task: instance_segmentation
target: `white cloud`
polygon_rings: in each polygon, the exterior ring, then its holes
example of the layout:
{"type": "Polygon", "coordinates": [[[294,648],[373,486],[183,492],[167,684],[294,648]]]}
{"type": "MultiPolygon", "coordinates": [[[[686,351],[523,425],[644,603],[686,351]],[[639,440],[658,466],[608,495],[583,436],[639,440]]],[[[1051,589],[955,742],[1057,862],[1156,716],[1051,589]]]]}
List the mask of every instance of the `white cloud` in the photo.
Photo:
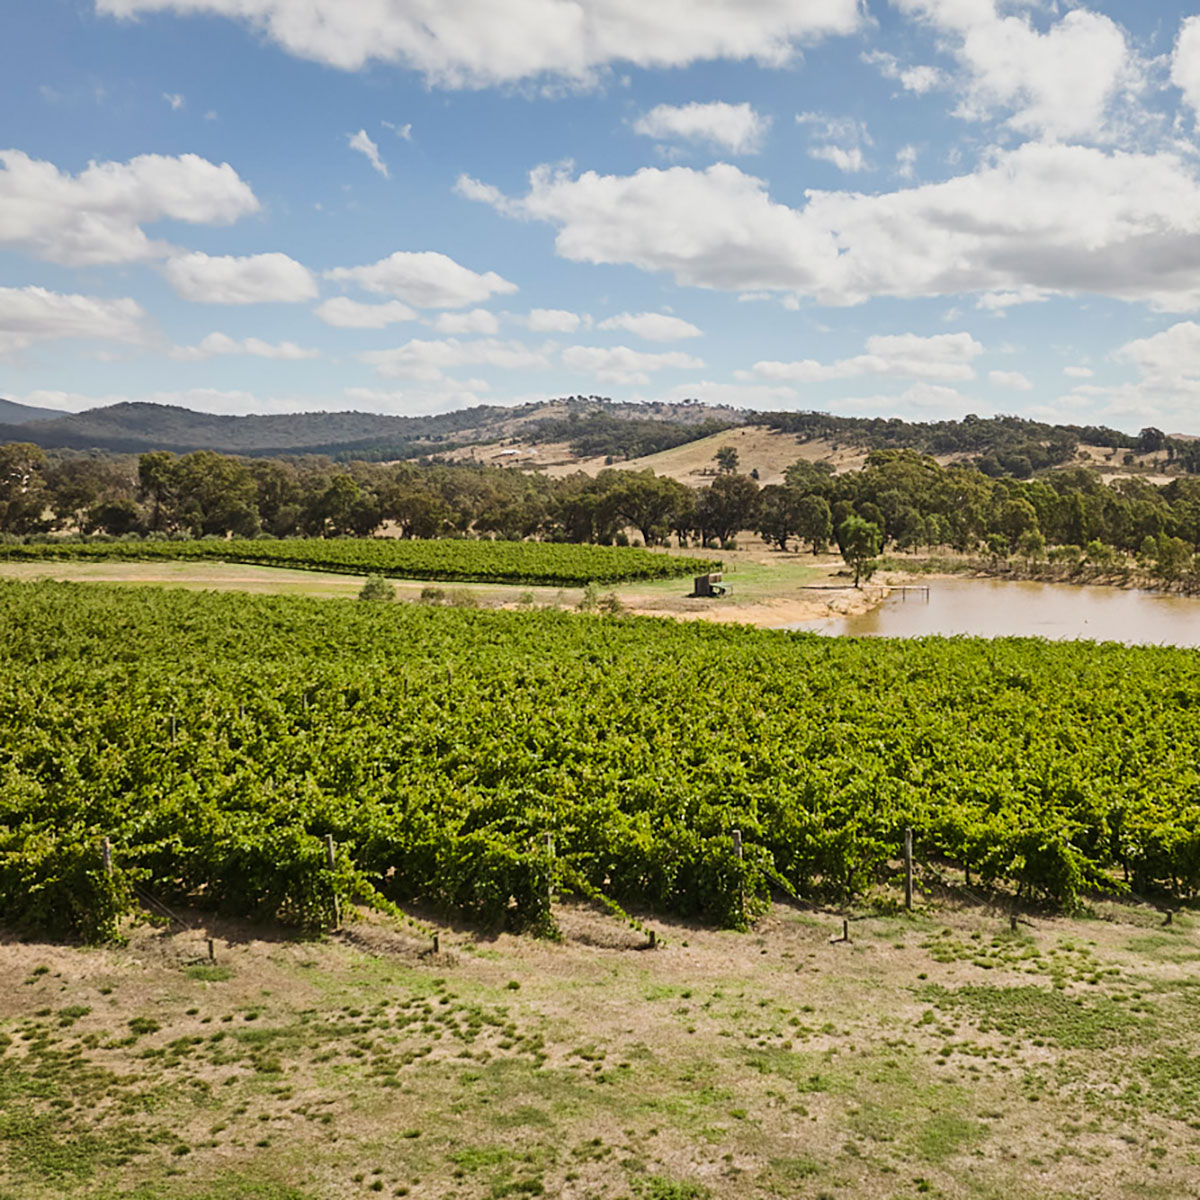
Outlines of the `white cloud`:
{"type": "Polygon", "coordinates": [[[415,252],[398,251],[376,263],[352,268],[337,268],[326,272],[326,278],[341,282],[353,283],[372,293],[391,295],[418,307],[457,308],[485,301],[495,294],[508,294],[518,291],[517,286],[493,272],[478,274],[447,256],[433,251],[415,252]]]}
{"type": "Polygon", "coordinates": [[[904,89],[918,95],[922,95],[936,88],[945,86],[947,82],[945,74],[937,68],[929,65],[903,66],[894,55],[880,50],[862,54],[863,61],[878,68],[884,77],[899,82],[904,89]]]}
{"type": "Polygon", "coordinates": [[[663,0],[638,4],[623,0],[431,0],[135,0],[96,0],[96,12],[127,19],[151,12],[220,15],[243,21],[268,35],[290,53],[347,70],[359,70],[372,61],[393,63],[422,72],[429,81],[445,87],[482,87],[546,75],[589,83],[599,70],[623,61],[644,68],[680,67],[711,59],[753,60],[778,67],[793,60],[796,46],[825,36],[850,34],[862,25],[859,0],[663,0]]]}
{"type": "Polygon", "coordinates": [[[707,404],[722,405],[766,411],[791,408],[798,403],[799,394],[795,389],[787,386],[774,386],[706,380],[701,380],[676,385],[647,398],[671,402],[681,402],[687,399],[698,399],[707,404]]]}
{"type": "Polygon", "coordinates": [[[181,298],[194,302],[238,305],[267,302],[295,303],[314,299],[317,294],[317,286],[310,272],[301,264],[283,253],[266,253],[244,257],[210,256],[200,251],[176,256],[168,261],[164,269],[167,280],[181,298]]]}
{"type": "Polygon", "coordinates": [[[315,315],[327,324],[340,328],[358,328],[381,329],[391,324],[416,320],[418,313],[400,301],[391,301],[379,304],[361,303],[345,297],[335,297],[325,301],[313,310],[315,315]]]}
{"type": "Polygon", "coordinates": [[[36,160],[15,149],[0,152],[0,243],[60,264],[77,267],[129,262],[166,256],[171,247],[151,240],[140,226],[168,218],[195,224],[226,225],[260,209],[255,195],[229,164],[216,165],[193,154],[171,157],[144,154],[124,163],[93,163],[77,175],[64,174],[51,162],[36,160]]]}
{"type": "Polygon", "coordinates": [[[1048,292],[1035,287],[1023,286],[1018,288],[988,292],[980,296],[975,305],[979,309],[1001,315],[1009,308],[1025,304],[1044,302],[1050,298],[1048,292]]]}
{"type": "Polygon", "coordinates": [[[235,355],[245,355],[269,359],[288,360],[310,359],[319,357],[319,351],[302,347],[293,342],[270,343],[253,337],[238,340],[218,331],[206,336],[198,345],[173,348],[170,353],[171,357],[181,361],[198,361],[218,356],[235,355]]]}
{"type": "Polygon", "coordinates": [[[1178,323],[1163,331],[1145,338],[1133,340],[1114,352],[1113,357],[1117,362],[1132,364],[1137,368],[1146,386],[1163,391],[1175,391],[1183,389],[1193,392],[1200,391],[1200,324],[1190,321],[1178,323]]]}
{"type": "Polygon", "coordinates": [[[345,388],[343,393],[346,403],[352,410],[402,415],[430,415],[479,405],[487,402],[488,383],[481,379],[458,380],[445,379],[434,383],[394,390],[389,389],[354,387],[345,388]]]}
{"type": "Polygon", "coordinates": [[[810,359],[789,362],[764,360],[755,363],[750,372],[739,372],[739,378],[749,379],[753,377],[783,382],[818,383],[873,375],[946,381],[970,380],[975,376],[971,363],[985,348],[966,332],[928,336],[910,334],[873,336],[867,340],[865,354],[825,363],[810,359]]]}
{"type": "Polygon", "coordinates": [[[682,319],[668,314],[646,312],[637,314],[621,313],[599,323],[598,328],[602,330],[618,330],[628,332],[649,341],[666,342],[703,336],[703,331],[693,324],[682,319]]]}
{"type": "Polygon", "coordinates": [[[1171,82],[1182,91],[1184,100],[1195,112],[1200,112],[1200,16],[1189,16],[1182,22],[1172,57],[1170,76],[1171,82]]]}
{"type": "Polygon", "coordinates": [[[533,332],[548,332],[570,333],[575,331],[580,327],[581,317],[574,312],[555,309],[532,309],[523,322],[533,332]]]}
{"type": "Polygon", "coordinates": [[[998,387],[1019,391],[1032,391],[1034,385],[1023,373],[1014,371],[991,370],[988,376],[990,382],[998,387]]]}
{"type": "Polygon", "coordinates": [[[896,153],[897,173],[901,178],[910,179],[915,178],[915,167],[919,152],[916,146],[910,144],[904,146],[896,153]]]}
{"type": "Polygon", "coordinates": [[[1024,133],[1061,138],[1101,136],[1115,100],[1140,86],[1142,70],[1122,28],[1107,16],[1081,8],[1072,8],[1044,33],[1036,29],[1028,13],[1000,16],[995,0],[891,0],[898,9],[935,27],[962,67],[962,98],[957,115],[970,119],[988,119],[998,110],[1009,112],[1008,124],[1024,133]]]}
{"type": "Polygon", "coordinates": [[[632,385],[646,385],[650,382],[649,374],[664,369],[691,369],[704,367],[704,361],[682,352],[670,352],[657,354],[640,352],[623,346],[608,348],[585,346],[571,346],[563,350],[562,361],[568,369],[591,372],[601,381],[632,385]]]}
{"type": "Polygon", "coordinates": [[[853,173],[865,170],[869,167],[862,147],[873,145],[872,140],[864,123],[853,118],[840,118],[818,113],[807,112],[796,115],[795,121],[801,125],[813,126],[816,143],[809,148],[809,157],[829,162],[844,172],[853,173]]]}
{"type": "Polygon", "coordinates": [[[430,382],[440,380],[444,370],[467,365],[485,365],[505,369],[543,369],[551,366],[546,351],[532,349],[520,342],[489,339],[466,341],[451,338],[442,340],[412,340],[397,348],[365,352],[359,355],[360,360],[375,367],[377,374],[384,378],[407,378],[430,382]]]}
{"type": "Polygon", "coordinates": [[[722,102],[700,103],[694,102],[680,106],[660,104],[637,119],[632,126],[636,133],[661,140],[679,139],[692,142],[708,142],[735,154],[754,154],[760,151],[771,121],[755,111],[749,103],[733,104],[722,102]]]}
{"type": "Polygon", "coordinates": [[[961,417],[964,411],[971,411],[981,415],[989,415],[991,409],[979,400],[966,398],[956,388],[925,382],[916,382],[899,394],[879,394],[838,399],[838,412],[848,415],[900,417],[918,421],[926,421],[961,417]]]}
{"type": "Polygon", "coordinates": [[[450,334],[486,334],[493,335],[499,332],[499,320],[494,314],[486,310],[477,308],[466,312],[454,313],[440,313],[434,322],[434,327],[439,333],[450,334]]]}
{"type": "Polygon", "coordinates": [[[62,339],[95,339],[133,343],[142,340],[144,311],[134,300],[125,298],[109,300],[85,295],[56,293],[40,287],[0,288],[0,359],[9,358],[42,341],[62,339]]]}
{"type": "Polygon", "coordinates": [[[375,170],[385,178],[390,178],[388,167],[381,157],[379,152],[378,145],[369,137],[364,128],[356,133],[346,135],[349,147],[365,156],[375,170]]]}
{"type": "Polygon", "coordinates": [[[1063,374],[1072,378],[1087,379],[1094,377],[1094,370],[1085,366],[1068,366],[1063,369],[1063,374]]]}
{"type": "Polygon", "coordinates": [[[407,123],[399,125],[384,119],[381,124],[403,140],[408,141],[412,141],[412,123],[407,123]]]}
{"type": "Polygon", "coordinates": [[[1174,153],[1136,154],[1057,144],[1027,143],[1011,151],[994,153],[974,171],[949,180],[875,194],[811,191],[802,209],[773,202],[763,181],[721,162],[701,171],[685,167],[645,168],[626,176],[536,168],[525,196],[514,199],[469,179],[460,180],[460,193],[488,202],[504,214],[554,224],[557,254],[572,261],[623,264],[671,274],[679,284],[743,292],[778,290],[832,305],[856,304],[877,295],[910,298],[998,292],[1077,295],[1091,293],[1149,303],[1167,312],[1200,308],[1200,190],[1193,165],[1174,153]]]}
{"type": "Polygon", "coordinates": [[[174,112],[183,108],[186,102],[185,97],[179,93],[169,93],[163,92],[163,98],[174,112]]]}

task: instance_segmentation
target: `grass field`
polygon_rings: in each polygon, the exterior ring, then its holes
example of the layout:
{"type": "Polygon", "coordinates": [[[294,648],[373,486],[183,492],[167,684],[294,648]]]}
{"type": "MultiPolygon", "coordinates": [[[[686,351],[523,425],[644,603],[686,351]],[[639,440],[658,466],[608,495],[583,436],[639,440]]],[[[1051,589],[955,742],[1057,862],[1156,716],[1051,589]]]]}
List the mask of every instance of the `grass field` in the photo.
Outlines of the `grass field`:
{"type": "Polygon", "coordinates": [[[545,1195],[580,1200],[701,1200],[706,1197],[784,1197],[808,1200],[1060,1200],[1098,1196],[1177,1200],[1195,1195],[1200,1173],[1200,1034],[1196,1027],[1198,927],[1186,914],[1165,929],[1154,910],[1107,905],[1087,919],[1037,919],[1013,936],[1003,915],[941,897],[912,917],[867,916],[852,923],[850,944],[829,942],[841,927],[835,916],[776,907],[749,936],[655,921],[666,940],[652,953],[635,933],[582,907],[559,906],[560,944],[443,929],[440,954],[381,919],[354,921],[325,941],[293,941],[268,929],[221,924],[134,930],[127,946],[85,950],[0,941],[7,985],[0,995],[0,1194],[8,1200],[133,1197],[143,1200],[332,1200],[380,1195],[472,1200],[545,1195]],[[216,937],[216,964],[205,962],[208,935],[216,937]]]}

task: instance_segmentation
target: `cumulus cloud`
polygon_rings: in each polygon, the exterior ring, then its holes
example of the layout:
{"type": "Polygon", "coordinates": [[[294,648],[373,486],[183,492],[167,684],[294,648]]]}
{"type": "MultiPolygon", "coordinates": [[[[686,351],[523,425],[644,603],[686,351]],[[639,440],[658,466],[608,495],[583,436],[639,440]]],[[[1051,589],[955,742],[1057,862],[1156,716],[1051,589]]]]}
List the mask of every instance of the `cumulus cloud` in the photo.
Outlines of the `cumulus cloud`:
{"type": "Polygon", "coordinates": [[[317,295],[317,286],[310,272],[301,264],[284,253],[267,253],[243,257],[225,256],[210,256],[200,251],[176,256],[168,261],[164,269],[167,280],[179,296],[193,302],[238,305],[266,302],[294,303],[314,299],[317,295]]]}
{"type": "Polygon", "coordinates": [[[749,103],[733,104],[722,102],[700,103],[694,102],[680,106],[660,104],[637,119],[632,126],[636,133],[661,140],[680,140],[713,144],[733,154],[754,154],[760,151],[771,122],[769,117],[765,117],[756,112],[749,103]]]}
{"type": "Polygon", "coordinates": [[[364,155],[370,163],[373,168],[385,178],[390,178],[388,167],[381,157],[378,146],[368,135],[364,128],[356,133],[347,135],[348,144],[350,148],[364,155]]]}
{"type": "Polygon", "coordinates": [[[868,168],[864,147],[873,143],[865,124],[857,119],[845,117],[831,117],[825,114],[807,112],[796,115],[797,124],[814,127],[814,141],[809,150],[810,157],[829,162],[844,172],[851,173],[859,172],[868,168]]]}
{"type": "Polygon", "coordinates": [[[580,327],[581,317],[574,312],[556,309],[532,309],[525,318],[523,323],[533,332],[548,332],[569,333],[574,332],[580,327]]]}
{"type": "Polygon", "coordinates": [[[983,353],[983,346],[967,332],[927,336],[911,334],[873,336],[867,340],[865,354],[825,363],[811,359],[787,362],[766,360],[755,363],[749,374],[741,373],[742,378],[754,377],[782,382],[817,383],[874,375],[945,381],[970,380],[976,375],[970,362],[983,353]]]}
{"type": "Polygon", "coordinates": [[[622,346],[608,348],[584,346],[571,346],[563,350],[562,361],[570,369],[590,372],[602,381],[630,385],[647,385],[650,381],[650,373],[665,369],[688,369],[701,368],[705,365],[702,360],[682,352],[652,353],[641,352],[622,346]]]}
{"type": "Polygon", "coordinates": [[[918,95],[922,95],[936,88],[946,85],[947,79],[944,73],[936,67],[927,65],[903,66],[895,55],[880,50],[862,54],[862,60],[867,64],[876,66],[884,77],[899,82],[904,89],[918,95]]]}
{"type": "Polygon", "coordinates": [[[1085,366],[1074,365],[1063,368],[1063,374],[1072,378],[1086,379],[1094,377],[1094,370],[1085,366]]]}
{"type": "Polygon", "coordinates": [[[271,343],[252,337],[239,340],[220,332],[208,334],[198,345],[173,348],[170,353],[172,358],[182,361],[198,361],[218,356],[235,355],[245,355],[269,359],[288,360],[309,359],[319,357],[319,351],[302,347],[291,341],[271,343]]]}
{"type": "Polygon", "coordinates": [[[646,312],[642,313],[621,313],[599,323],[598,328],[602,330],[618,330],[631,333],[648,341],[667,342],[703,336],[703,331],[693,324],[682,319],[666,314],[646,312]]]}
{"type": "Polygon", "coordinates": [[[897,9],[935,28],[962,68],[959,116],[981,120],[1006,111],[1010,126],[1023,133],[1061,138],[1100,137],[1115,100],[1140,86],[1142,69],[1122,27],[1105,15],[1074,7],[1044,33],[1038,30],[1027,13],[999,15],[995,0],[892,0],[897,9]]]}
{"type": "Polygon", "coordinates": [[[546,351],[532,349],[519,341],[504,341],[488,338],[469,341],[449,338],[441,340],[412,340],[397,348],[365,352],[359,355],[360,360],[375,367],[377,374],[384,378],[406,378],[430,382],[440,380],[444,370],[467,365],[483,365],[506,369],[544,369],[551,365],[546,351]]]}
{"type": "Polygon", "coordinates": [[[163,98],[174,112],[183,108],[186,102],[185,98],[182,94],[176,93],[167,93],[163,92],[163,98]]]}
{"type": "MultiPolygon", "coordinates": [[[[1200,324],[1193,321],[1181,321],[1155,334],[1127,342],[1110,356],[1115,363],[1133,367],[1138,375],[1134,381],[1107,386],[1088,383],[1077,383],[1069,396],[1060,398],[1059,403],[1085,409],[1099,419],[1125,427],[1154,423],[1168,427],[1193,428],[1200,397],[1200,324]]],[[[1068,368],[1066,374],[1082,379],[1081,368],[1068,368]]]]}
{"type": "Polygon", "coordinates": [[[194,154],[178,156],[142,155],[125,162],[93,163],[75,176],[61,172],[53,163],[33,159],[18,150],[0,152],[0,246],[13,246],[43,259],[70,266],[87,266],[138,261],[166,256],[171,247],[148,237],[141,226],[167,218],[195,224],[224,225],[259,210],[259,203],[251,189],[228,164],[216,165],[194,154]]]}
{"type": "Polygon", "coordinates": [[[325,301],[313,310],[315,315],[327,324],[340,328],[355,328],[382,329],[391,324],[415,320],[418,314],[411,308],[398,300],[375,304],[358,302],[346,297],[334,297],[325,301]]]}
{"type": "Polygon", "coordinates": [[[466,312],[454,313],[440,313],[434,322],[434,327],[439,333],[452,334],[496,334],[499,330],[499,321],[496,315],[486,310],[477,308],[466,312]]]}
{"type": "Polygon", "coordinates": [[[142,322],[145,312],[132,298],[104,299],[85,295],[55,293],[39,286],[16,288],[0,287],[0,359],[10,358],[39,342],[62,339],[93,339],[134,343],[143,338],[142,322]]]}
{"type": "Polygon", "coordinates": [[[1023,373],[1015,371],[991,370],[988,376],[989,380],[993,385],[1003,388],[1018,391],[1032,391],[1034,385],[1023,373]]]}
{"type": "Polygon", "coordinates": [[[1172,57],[1170,76],[1171,82],[1182,91],[1185,103],[1195,112],[1200,112],[1200,16],[1189,16],[1182,22],[1172,57]]]}
{"type": "Polygon", "coordinates": [[[679,284],[740,292],[777,291],[831,305],[852,305],[876,296],[911,298],[977,293],[1100,294],[1179,312],[1200,308],[1200,190],[1194,166],[1178,155],[1108,152],[1091,147],[1029,142],[1011,151],[997,151],[972,172],[941,182],[874,194],[811,191],[801,209],[772,201],[765,183],[730,164],[715,164],[702,171],[686,167],[644,168],[631,175],[573,174],[544,166],[531,171],[528,194],[512,198],[470,179],[459,180],[460,193],[490,204],[503,214],[555,225],[557,254],[572,261],[633,265],[647,271],[670,273],[679,284]]]}
{"type": "Polygon", "coordinates": [[[410,252],[398,251],[376,263],[352,268],[336,268],[325,273],[328,279],[356,285],[372,293],[391,295],[418,307],[431,308],[458,308],[482,302],[497,294],[508,294],[518,291],[517,286],[493,272],[477,273],[436,251],[410,252]]]}
{"type": "Polygon", "coordinates": [[[698,61],[753,59],[766,66],[782,66],[793,60],[797,45],[858,30],[863,20],[858,0],[707,0],[702,6],[690,0],[659,0],[633,5],[626,0],[455,0],[376,0],[351,4],[343,0],[96,0],[96,12],[123,19],[153,12],[220,15],[242,21],[265,34],[290,53],[347,70],[359,70],[373,61],[397,64],[423,73],[430,82],[446,87],[484,87],[547,75],[587,84],[608,65],[623,61],[642,68],[682,67],[698,61]]]}

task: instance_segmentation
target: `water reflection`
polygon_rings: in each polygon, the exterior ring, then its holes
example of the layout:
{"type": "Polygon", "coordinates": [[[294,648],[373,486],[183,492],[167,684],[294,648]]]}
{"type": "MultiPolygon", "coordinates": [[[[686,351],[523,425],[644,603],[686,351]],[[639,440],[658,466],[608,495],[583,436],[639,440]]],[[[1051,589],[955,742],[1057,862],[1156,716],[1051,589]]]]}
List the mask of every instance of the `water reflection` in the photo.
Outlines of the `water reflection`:
{"type": "Polygon", "coordinates": [[[793,627],[836,636],[914,637],[938,634],[988,637],[1019,636],[1200,647],[1200,599],[1109,587],[988,580],[930,580],[928,601],[920,592],[909,591],[906,599],[895,591],[880,607],[861,615],[807,623],[793,627]]]}

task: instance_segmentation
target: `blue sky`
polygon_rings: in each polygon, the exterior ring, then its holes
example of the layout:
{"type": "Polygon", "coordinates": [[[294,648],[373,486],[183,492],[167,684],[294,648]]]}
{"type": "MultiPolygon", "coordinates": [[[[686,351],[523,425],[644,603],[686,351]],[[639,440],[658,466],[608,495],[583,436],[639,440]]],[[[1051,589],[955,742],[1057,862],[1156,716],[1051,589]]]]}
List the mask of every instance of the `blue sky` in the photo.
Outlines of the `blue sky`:
{"type": "Polygon", "coordinates": [[[1173,2],[1072,4],[1022,0],[41,0],[8,8],[0,41],[0,396],[69,410],[140,398],[226,413],[354,408],[405,414],[581,393],[926,419],[994,412],[1200,433],[1200,17],[1173,2]]]}

